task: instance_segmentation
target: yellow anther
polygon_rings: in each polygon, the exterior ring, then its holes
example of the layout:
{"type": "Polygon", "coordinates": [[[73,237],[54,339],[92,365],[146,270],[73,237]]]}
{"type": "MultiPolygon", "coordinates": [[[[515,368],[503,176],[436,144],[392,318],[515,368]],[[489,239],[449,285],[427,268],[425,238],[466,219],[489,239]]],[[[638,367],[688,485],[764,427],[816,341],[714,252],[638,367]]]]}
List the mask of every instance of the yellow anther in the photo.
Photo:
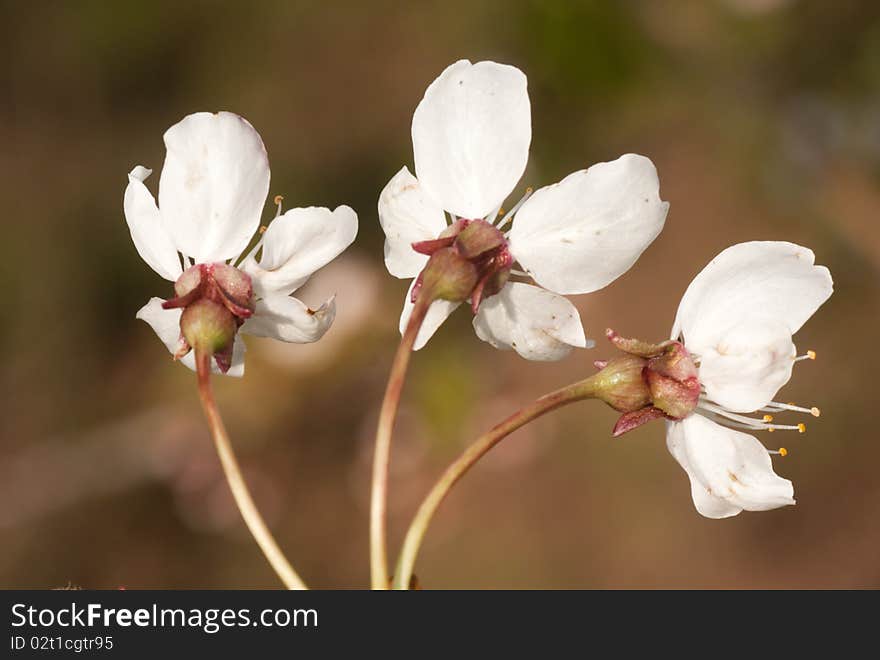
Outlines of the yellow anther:
{"type": "Polygon", "coordinates": [[[814,417],[818,417],[822,414],[821,413],[820,409],[817,407],[812,407],[811,409],[811,413],[814,417]]]}
{"type": "Polygon", "coordinates": [[[775,431],[774,427],[770,426],[771,427],[768,427],[767,431],[771,433],[775,431]]]}
{"type": "Polygon", "coordinates": [[[765,414],[763,417],[763,421],[765,422],[769,422],[773,421],[773,416],[769,414],[765,414]]]}
{"type": "Polygon", "coordinates": [[[778,451],[779,451],[779,455],[783,457],[787,456],[788,452],[788,450],[784,447],[780,447],[778,451]]]}
{"type": "Polygon", "coordinates": [[[533,193],[533,188],[530,186],[526,188],[526,194],[530,195],[531,194],[533,193]]]}
{"type": "Polygon", "coordinates": [[[277,205],[281,204],[284,198],[283,196],[279,194],[274,197],[274,204],[277,205]]]}
{"type": "Polygon", "coordinates": [[[504,216],[506,212],[504,208],[502,206],[499,210],[497,215],[504,217],[502,216],[504,216]]]}
{"type": "Polygon", "coordinates": [[[799,423],[797,426],[799,433],[805,433],[806,429],[806,427],[804,423],[799,423]]]}
{"type": "Polygon", "coordinates": [[[264,225],[259,227],[259,234],[263,234],[267,231],[268,227],[264,225]]]}
{"type": "Polygon", "coordinates": [[[811,360],[815,360],[817,356],[816,352],[813,350],[808,350],[806,353],[807,357],[811,360]]]}

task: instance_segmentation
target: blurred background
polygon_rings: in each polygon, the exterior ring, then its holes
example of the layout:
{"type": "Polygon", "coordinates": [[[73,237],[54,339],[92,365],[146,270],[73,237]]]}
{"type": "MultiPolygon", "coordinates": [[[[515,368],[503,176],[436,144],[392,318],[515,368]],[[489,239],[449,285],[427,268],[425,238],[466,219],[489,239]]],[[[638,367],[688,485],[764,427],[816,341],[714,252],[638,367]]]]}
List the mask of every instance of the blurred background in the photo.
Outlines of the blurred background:
{"type": "Polygon", "coordinates": [[[492,59],[518,66],[528,74],[533,117],[532,159],[520,187],[548,185],[575,170],[634,151],[652,157],[660,173],[662,198],[672,203],[665,230],[630,272],[599,293],[575,298],[588,335],[601,341],[557,364],[532,363],[478,341],[461,310],[414,359],[396,434],[390,508],[393,551],[422,496],[443,469],[476,435],[536,396],[591,373],[591,361],[612,354],[602,337],[606,327],[651,341],[666,338],[681,294],[695,274],[726,245],[753,239],[783,239],[809,246],[834,275],[837,292],[795,339],[800,350],[816,349],[819,360],[798,364],[780,399],[823,409],[806,434],[761,435],[790,449],[775,469],[794,481],[798,506],[719,521],[704,519],[693,509],[686,475],[667,452],[660,423],[612,440],[613,411],[592,401],[565,408],[509,437],[462,482],[438,513],[415,572],[429,588],[880,587],[880,449],[876,423],[880,285],[880,7],[873,1],[721,0],[702,2],[520,2],[3,3],[0,7],[0,189],[3,217],[0,397],[0,587],[166,588],[277,587],[277,582],[234,509],[202,417],[193,373],[178,365],[135,313],[151,295],[170,297],[171,287],[138,259],[121,212],[127,172],[138,163],[157,170],[148,184],[155,193],[164,154],[162,132],[191,111],[227,109],[245,116],[264,137],[272,169],[271,195],[284,194],[286,206],[351,204],[361,215],[357,244],[311,280],[301,297],[314,305],[336,291],[339,310],[335,325],[319,344],[301,346],[249,338],[246,377],[217,382],[220,404],[255,496],[280,543],[311,586],[356,588],[368,584],[367,519],[372,432],[397,338],[397,320],[406,285],[385,272],[375,200],[388,179],[404,164],[412,165],[410,119],[426,85],[458,58],[492,59]]]}

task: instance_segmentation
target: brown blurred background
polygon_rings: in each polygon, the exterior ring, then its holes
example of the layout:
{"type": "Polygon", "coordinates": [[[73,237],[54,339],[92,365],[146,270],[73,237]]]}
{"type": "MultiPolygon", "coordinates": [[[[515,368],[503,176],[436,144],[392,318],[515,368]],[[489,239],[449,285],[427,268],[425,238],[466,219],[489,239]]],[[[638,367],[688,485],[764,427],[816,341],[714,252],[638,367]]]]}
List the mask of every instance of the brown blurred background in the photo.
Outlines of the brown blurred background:
{"type": "MultiPolygon", "coordinates": [[[[509,438],[461,483],[437,516],[416,570],[425,587],[880,587],[880,449],[876,423],[880,282],[880,6],[861,1],[555,2],[515,2],[3,3],[0,13],[0,194],[3,202],[2,411],[0,418],[0,587],[276,587],[276,581],[234,510],[199,409],[193,373],[177,365],[136,312],[149,297],[172,292],[135,254],[121,211],[126,175],[135,163],[161,170],[164,130],[191,111],[228,109],[247,117],[262,134],[272,163],[271,195],[284,194],[286,206],[349,204],[360,213],[361,231],[354,248],[312,280],[302,297],[312,304],[337,291],[337,323],[319,344],[300,346],[250,339],[246,378],[218,383],[220,402],[249,480],[278,540],[312,586],[356,587],[368,584],[367,515],[372,431],[397,335],[397,319],[406,284],[385,273],[375,200],[390,176],[411,160],[411,114],[431,79],[456,58],[492,59],[517,65],[529,75],[534,143],[522,187],[552,184],[571,171],[632,151],[651,156],[660,171],[662,197],[672,203],[665,231],[630,272],[598,294],[576,298],[588,336],[600,339],[605,326],[650,340],[666,338],[680,297],[692,277],[722,248],[745,239],[784,239],[810,246],[833,273],[837,292],[795,339],[800,349],[816,349],[819,360],[799,364],[781,399],[823,408],[806,435],[760,436],[790,449],[776,470],[794,481],[798,506],[713,522],[693,509],[685,474],[667,452],[660,423],[612,441],[613,411],[587,402],[555,413],[509,438]]],[[[589,373],[591,360],[611,354],[604,341],[557,364],[531,363],[478,341],[461,310],[415,358],[396,436],[390,507],[393,550],[417,504],[440,471],[475,435],[534,397],[589,373]]]]}

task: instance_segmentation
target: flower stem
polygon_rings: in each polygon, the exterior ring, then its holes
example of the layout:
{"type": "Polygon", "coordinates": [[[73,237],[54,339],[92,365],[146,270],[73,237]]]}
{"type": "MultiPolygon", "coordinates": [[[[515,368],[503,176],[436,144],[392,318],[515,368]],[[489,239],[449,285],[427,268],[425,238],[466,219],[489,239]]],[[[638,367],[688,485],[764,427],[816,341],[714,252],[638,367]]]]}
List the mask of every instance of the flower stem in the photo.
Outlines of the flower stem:
{"type": "Polygon", "coordinates": [[[370,518],[370,544],[371,584],[373,589],[388,589],[389,585],[386,544],[386,521],[388,480],[392,434],[400,399],[411,354],[418,333],[434,297],[424,287],[417,296],[408,322],[394,357],[381,408],[376,432],[372,479],[370,518]]]}
{"type": "Polygon", "coordinates": [[[196,358],[199,392],[201,401],[214,442],[227,480],[238,508],[249,530],[272,567],[287,589],[296,590],[308,589],[305,584],[290,564],[281,550],[267,527],[252,498],[243,477],[214,398],[210,377],[211,371],[210,365],[212,357],[208,352],[196,350],[196,358]]]}
{"type": "Polygon", "coordinates": [[[434,513],[453,487],[475,463],[504,438],[526,424],[562,406],[593,397],[595,393],[595,376],[583,381],[567,386],[541,397],[512,415],[481,436],[470,446],[448,467],[421,504],[407,532],[395,571],[394,589],[408,589],[419,549],[434,513]]]}

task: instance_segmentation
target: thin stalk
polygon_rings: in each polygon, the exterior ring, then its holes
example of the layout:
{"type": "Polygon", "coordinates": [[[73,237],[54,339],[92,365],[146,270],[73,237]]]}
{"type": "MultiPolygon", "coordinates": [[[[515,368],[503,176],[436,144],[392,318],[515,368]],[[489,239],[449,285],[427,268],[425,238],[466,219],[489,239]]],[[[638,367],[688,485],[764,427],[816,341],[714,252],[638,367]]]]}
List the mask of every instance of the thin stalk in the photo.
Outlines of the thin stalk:
{"type": "Polygon", "coordinates": [[[196,351],[196,358],[200,398],[207,420],[226,478],[238,508],[249,530],[274,570],[287,589],[296,590],[307,589],[306,585],[293,568],[279,547],[265,523],[252,498],[243,477],[213,395],[210,377],[211,354],[203,351],[196,351]]]}
{"type": "Polygon", "coordinates": [[[435,512],[452,488],[478,460],[503,439],[526,424],[562,406],[593,397],[595,393],[596,376],[565,387],[543,396],[515,413],[480,437],[470,446],[448,467],[421,504],[407,532],[395,571],[394,589],[408,589],[420,546],[435,512]]]}
{"type": "Polygon", "coordinates": [[[370,544],[371,584],[373,589],[389,589],[386,542],[387,494],[392,434],[408,366],[413,346],[433,298],[423,286],[422,291],[417,295],[412,312],[394,357],[381,408],[376,432],[372,479],[370,518],[370,544]]]}

